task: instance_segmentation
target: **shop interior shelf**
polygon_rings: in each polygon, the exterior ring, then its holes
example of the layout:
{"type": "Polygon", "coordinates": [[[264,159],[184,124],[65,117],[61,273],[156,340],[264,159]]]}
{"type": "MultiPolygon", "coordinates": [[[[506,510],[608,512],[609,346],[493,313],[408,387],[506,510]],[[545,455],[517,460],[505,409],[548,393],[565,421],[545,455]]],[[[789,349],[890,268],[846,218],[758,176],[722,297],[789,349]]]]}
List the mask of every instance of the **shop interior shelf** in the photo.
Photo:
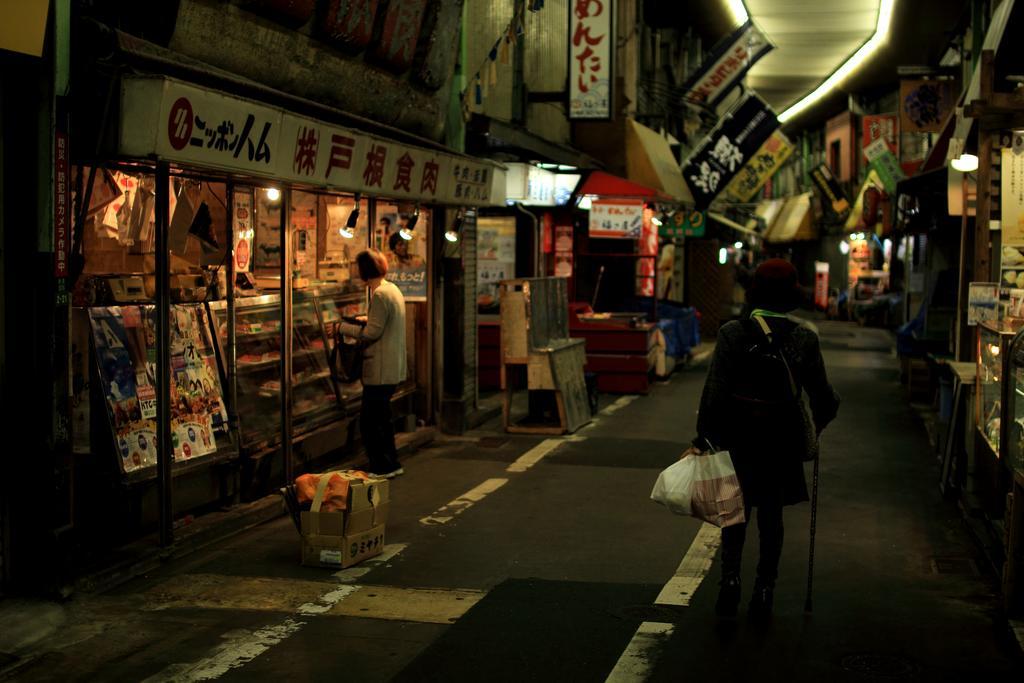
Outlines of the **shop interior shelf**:
{"type": "MultiPolygon", "coordinates": [[[[217,452],[207,455],[199,456],[185,460],[176,460],[172,465],[172,479],[200,469],[237,460],[239,456],[238,450],[232,446],[227,445],[219,448],[217,452]]],[[[124,474],[122,479],[122,483],[129,486],[137,485],[157,479],[157,466],[152,466],[124,474]]]]}
{"type": "MultiPolygon", "coordinates": [[[[275,367],[280,364],[280,357],[257,361],[238,361],[237,365],[239,372],[251,372],[263,369],[275,367]]],[[[312,348],[293,351],[292,357],[293,361],[323,354],[323,349],[312,348]]]]}

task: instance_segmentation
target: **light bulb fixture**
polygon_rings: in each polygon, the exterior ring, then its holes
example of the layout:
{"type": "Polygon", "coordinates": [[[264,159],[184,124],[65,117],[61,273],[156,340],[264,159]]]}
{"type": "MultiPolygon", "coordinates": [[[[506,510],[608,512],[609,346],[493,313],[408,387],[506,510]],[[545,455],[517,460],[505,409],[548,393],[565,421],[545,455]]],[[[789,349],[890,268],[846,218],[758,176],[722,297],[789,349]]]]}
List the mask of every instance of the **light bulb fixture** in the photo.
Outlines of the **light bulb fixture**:
{"type": "Polygon", "coordinates": [[[962,153],[958,158],[952,160],[950,163],[953,169],[962,173],[967,173],[977,171],[979,164],[979,158],[975,155],[966,153],[962,153]]]}
{"type": "Polygon", "coordinates": [[[743,249],[744,245],[742,241],[738,241],[733,244],[735,249],[739,250],[743,249]]]}
{"type": "Polygon", "coordinates": [[[720,265],[725,265],[728,261],[728,250],[726,247],[722,247],[719,251],[718,260],[720,265]]]}
{"type": "Polygon", "coordinates": [[[350,239],[354,237],[354,228],[356,227],[360,212],[361,193],[357,193],[354,198],[354,206],[347,219],[345,225],[340,230],[340,234],[343,238],[350,239]]]}
{"type": "Polygon", "coordinates": [[[848,255],[850,251],[850,246],[848,242],[844,240],[839,243],[839,250],[842,255],[848,255]]]}
{"type": "Polygon", "coordinates": [[[464,209],[460,209],[457,213],[455,218],[450,228],[445,233],[445,239],[449,242],[454,243],[458,241],[464,218],[464,209]]]}
{"type": "Polygon", "coordinates": [[[274,203],[278,202],[281,198],[281,191],[277,188],[270,187],[272,188],[266,188],[264,191],[269,202],[274,203]]]}
{"type": "Polygon", "coordinates": [[[663,225],[663,221],[659,216],[656,215],[651,217],[651,223],[657,227],[661,227],[663,225]]]}
{"type": "Polygon", "coordinates": [[[418,221],[419,211],[419,205],[417,204],[415,208],[414,213],[410,215],[405,226],[400,229],[399,233],[402,239],[409,241],[413,239],[415,227],[418,221]]]}
{"type": "Polygon", "coordinates": [[[592,207],[592,195],[583,195],[578,201],[577,205],[579,209],[586,211],[590,211],[592,207]]]}
{"type": "Polygon", "coordinates": [[[739,26],[746,22],[749,17],[744,0],[727,0],[726,4],[728,12],[731,14],[734,26],[739,26]]]}

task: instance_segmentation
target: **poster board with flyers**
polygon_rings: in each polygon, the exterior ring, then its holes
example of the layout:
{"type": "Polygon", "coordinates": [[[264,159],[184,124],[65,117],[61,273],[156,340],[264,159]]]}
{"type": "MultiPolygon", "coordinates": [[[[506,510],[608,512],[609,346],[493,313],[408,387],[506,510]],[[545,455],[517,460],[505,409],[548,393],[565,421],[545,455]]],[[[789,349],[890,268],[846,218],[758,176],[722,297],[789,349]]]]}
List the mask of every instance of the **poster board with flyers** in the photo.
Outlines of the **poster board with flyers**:
{"type": "MultiPolygon", "coordinates": [[[[100,383],[122,472],[129,473],[157,465],[156,316],[154,305],[90,308],[89,315],[100,383]]],[[[175,461],[181,461],[218,452],[217,434],[227,435],[227,417],[220,378],[206,310],[201,304],[179,304],[169,310],[171,346],[171,437],[175,461]]]]}

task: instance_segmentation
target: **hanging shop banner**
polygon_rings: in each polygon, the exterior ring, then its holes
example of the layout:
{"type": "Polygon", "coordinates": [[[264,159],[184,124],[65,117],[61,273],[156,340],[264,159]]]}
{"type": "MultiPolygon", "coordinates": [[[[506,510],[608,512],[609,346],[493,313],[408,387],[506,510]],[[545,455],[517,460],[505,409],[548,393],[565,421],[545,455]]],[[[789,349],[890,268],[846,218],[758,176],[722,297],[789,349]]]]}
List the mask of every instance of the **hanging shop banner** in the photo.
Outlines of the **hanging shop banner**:
{"type": "Polygon", "coordinates": [[[862,220],[864,200],[866,190],[870,187],[874,187],[880,190],[885,190],[877,170],[873,166],[869,166],[867,174],[864,182],[859,189],[852,210],[847,217],[844,225],[844,229],[853,231],[858,230],[862,220]]]}
{"type": "Polygon", "coordinates": [[[867,115],[862,118],[862,149],[866,149],[869,145],[879,139],[884,139],[889,149],[894,155],[898,155],[898,145],[899,119],[896,114],[884,114],[880,115],[867,115]]]}
{"type": "Polygon", "coordinates": [[[989,321],[994,321],[998,319],[999,290],[999,283],[981,282],[970,282],[968,286],[968,316],[967,325],[976,327],[980,322],[989,321]]]}
{"type": "Polygon", "coordinates": [[[939,133],[946,120],[955,107],[960,91],[958,82],[954,80],[931,80],[914,79],[900,81],[900,109],[899,113],[901,130],[905,133],[939,133]]]}
{"type": "Polygon", "coordinates": [[[749,93],[730,114],[726,115],[684,163],[683,174],[691,190],[697,209],[706,209],[711,203],[753,157],[764,143],[780,125],[775,114],[757,95],[749,93]]]}
{"type": "Polygon", "coordinates": [[[816,168],[811,173],[812,180],[819,191],[824,205],[836,216],[841,219],[847,216],[850,210],[850,204],[836,178],[827,164],[823,163],[816,168]]]}
{"type": "Polygon", "coordinates": [[[672,214],[667,221],[663,221],[658,231],[660,237],[668,239],[676,239],[688,237],[704,237],[706,230],[706,212],[698,211],[688,211],[680,210],[672,214]]]}
{"type": "Polygon", "coordinates": [[[1007,245],[1024,245],[1024,153],[1018,152],[1016,148],[1005,147],[1001,151],[1001,214],[1002,244],[1007,245]]]}
{"type": "Polygon", "coordinates": [[[897,183],[906,177],[895,155],[890,149],[885,139],[879,138],[864,148],[864,153],[872,168],[876,170],[886,192],[894,196],[897,183]]]}
{"type": "Polygon", "coordinates": [[[569,68],[570,98],[569,119],[610,120],[612,113],[612,92],[614,57],[613,15],[615,11],[614,0],[572,0],[569,27],[569,68]]]}
{"type": "Polygon", "coordinates": [[[776,130],[761,147],[750,161],[743,167],[738,175],[729,184],[722,195],[728,200],[739,202],[750,202],[794,152],[794,147],[781,130],[776,130]]]}
{"type": "Polygon", "coordinates": [[[653,208],[644,208],[641,235],[638,241],[638,251],[641,257],[637,259],[636,268],[636,292],[637,296],[654,297],[656,288],[656,270],[659,241],[658,236],[658,231],[652,220],[654,213],[653,208]]]}
{"type": "Polygon", "coordinates": [[[697,70],[687,81],[683,87],[687,94],[686,99],[697,103],[718,104],[731,89],[739,83],[753,65],[774,47],[749,19],[729,36],[719,42],[697,70]]]}
{"type": "Polygon", "coordinates": [[[814,295],[815,307],[820,310],[827,310],[829,303],[829,274],[830,270],[828,262],[819,262],[815,261],[815,286],[814,295]]]}
{"type": "Polygon", "coordinates": [[[641,237],[644,213],[644,205],[643,201],[618,200],[594,200],[589,215],[589,236],[599,238],[629,238],[636,239],[641,237]]]}
{"type": "Polygon", "coordinates": [[[570,223],[569,225],[557,225],[554,229],[555,234],[554,243],[554,267],[553,276],[570,278],[573,273],[573,227],[570,223]]]}
{"type": "Polygon", "coordinates": [[[126,156],[156,156],[172,161],[296,182],[323,188],[393,198],[462,205],[505,206],[505,171],[497,165],[433,150],[409,146],[317,120],[300,117],[246,100],[198,88],[170,78],[124,78],[122,89],[122,109],[119,151],[126,156]]]}
{"type": "Polygon", "coordinates": [[[251,272],[254,231],[253,224],[253,195],[249,192],[235,192],[233,211],[235,248],[234,249],[235,266],[237,272],[251,272]]]}

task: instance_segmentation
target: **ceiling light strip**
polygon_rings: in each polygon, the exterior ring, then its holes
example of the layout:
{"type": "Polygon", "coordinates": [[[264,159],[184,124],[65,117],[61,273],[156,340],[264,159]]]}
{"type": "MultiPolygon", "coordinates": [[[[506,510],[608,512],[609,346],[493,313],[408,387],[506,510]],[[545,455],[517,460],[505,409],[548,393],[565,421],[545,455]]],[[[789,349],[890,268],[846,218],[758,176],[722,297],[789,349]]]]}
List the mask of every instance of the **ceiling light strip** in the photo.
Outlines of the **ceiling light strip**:
{"type": "MultiPolygon", "coordinates": [[[[875,32],[869,40],[863,45],[823,82],[815,89],[796,103],[787,108],[779,117],[780,122],[784,123],[806,110],[820,100],[840,84],[881,46],[887,41],[890,29],[895,0],[881,0],[877,19],[875,32]]],[[[729,0],[730,11],[736,12],[732,5],[737,3],[742,4],[742,0],[729,0]]]]}

